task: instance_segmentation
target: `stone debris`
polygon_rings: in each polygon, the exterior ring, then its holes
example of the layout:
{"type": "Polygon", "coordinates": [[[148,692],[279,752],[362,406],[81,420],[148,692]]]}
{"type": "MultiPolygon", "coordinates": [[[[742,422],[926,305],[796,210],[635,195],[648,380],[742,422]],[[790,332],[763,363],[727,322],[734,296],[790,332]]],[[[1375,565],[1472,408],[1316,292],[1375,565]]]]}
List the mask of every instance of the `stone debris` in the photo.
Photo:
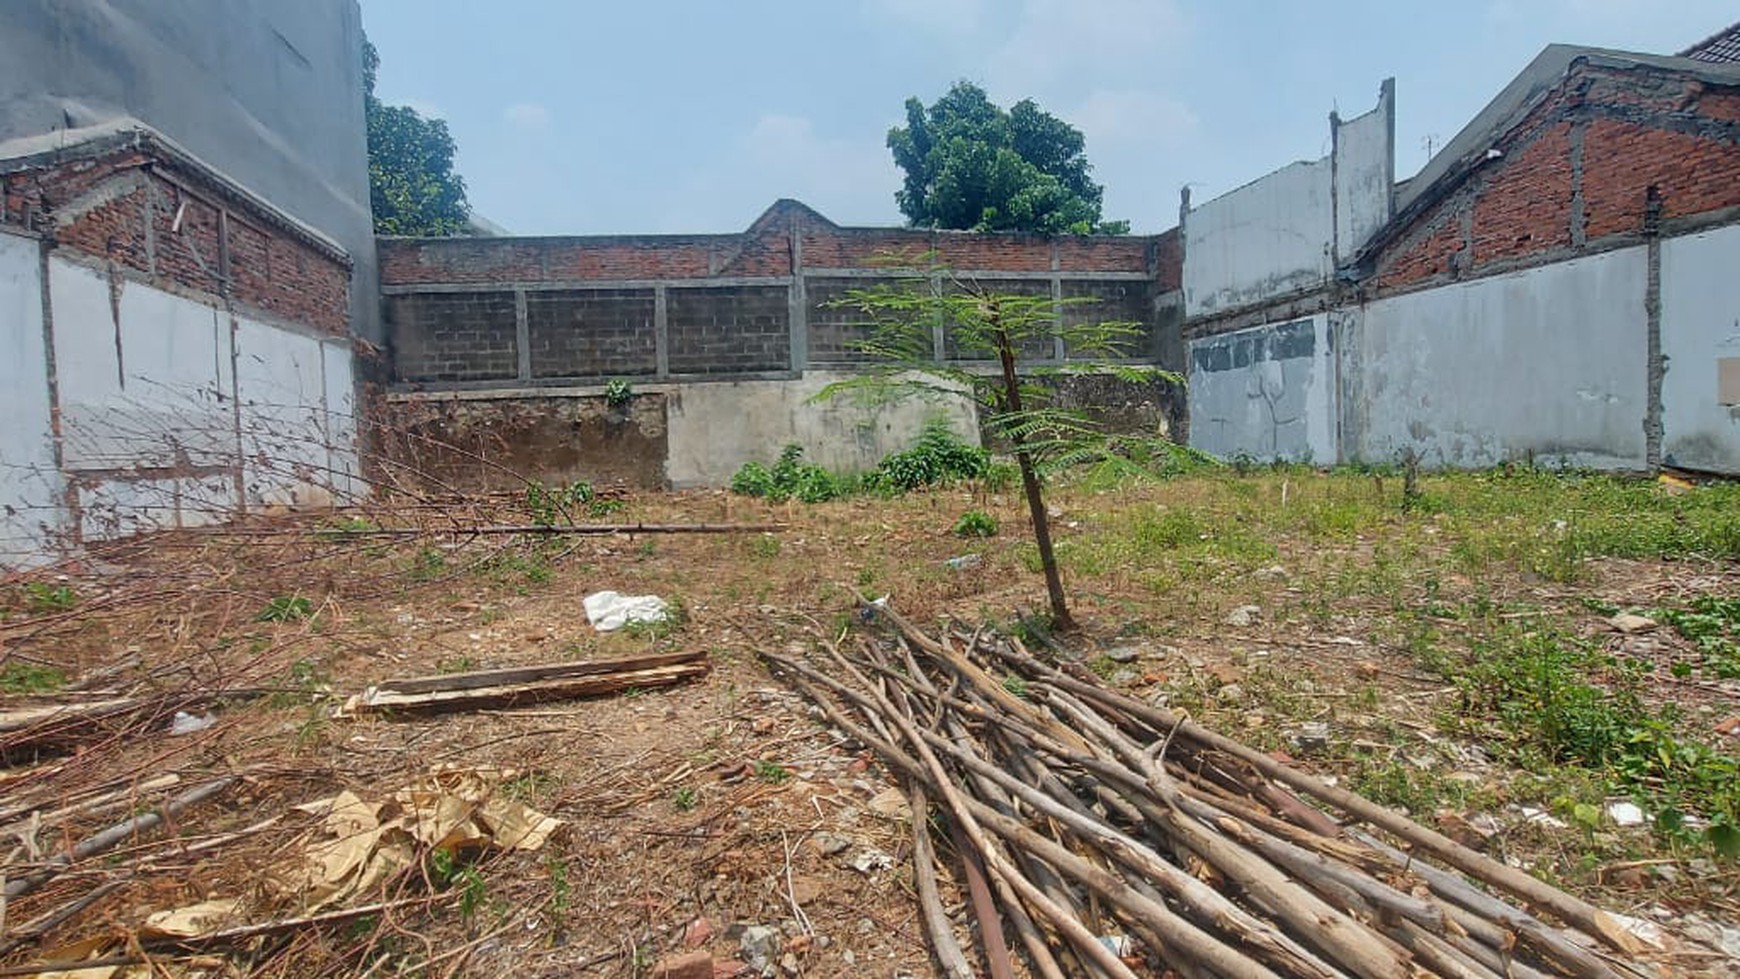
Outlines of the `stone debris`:
{"type": "Polygon", "coordinates": [[[1628,613],[1621,613],[1608,619],[1608,623],[1619,632],[1629,635],[1633,635],[1651,631],[1657,628],[1657,622],[1649,617],[1628,613]]]}
{"type": "Polygon", "coordinates": [[[1255,625],[1261,618],[1261,608],[1256,605],[1242,605],[1232,610],[1225,619],[1226,624],[1234,627],[1245,628],[1255,625]]]}

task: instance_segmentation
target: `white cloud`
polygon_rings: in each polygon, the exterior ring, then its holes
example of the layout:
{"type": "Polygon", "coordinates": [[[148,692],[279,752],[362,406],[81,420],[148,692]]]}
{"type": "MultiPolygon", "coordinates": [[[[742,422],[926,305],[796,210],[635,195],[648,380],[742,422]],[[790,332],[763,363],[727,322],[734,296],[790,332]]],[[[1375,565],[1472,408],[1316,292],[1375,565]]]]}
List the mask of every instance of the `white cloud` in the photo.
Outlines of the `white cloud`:
{"type": "Polygon", "coordinates": [[[742,142],[743,153],[768,186],[790,188],[774,192],[779,196],[798,197],[827,214],[830,205],[844,214],[844,221],[864,212],[865,197],[873,197],[878,205],[874,210],[887,210],[898,181],[897,172],[881,137],[856,139],[820,135],[809,118],[768,112],[759,117],[742,142]]]}
{"type": "Polygon", "coordinates": [[[548,127],[552,116],[546,106],[534,103],[517,103],[507,106],[503,111],[503,118],[510,126],[525,130],[540,130],[548,127]]]}

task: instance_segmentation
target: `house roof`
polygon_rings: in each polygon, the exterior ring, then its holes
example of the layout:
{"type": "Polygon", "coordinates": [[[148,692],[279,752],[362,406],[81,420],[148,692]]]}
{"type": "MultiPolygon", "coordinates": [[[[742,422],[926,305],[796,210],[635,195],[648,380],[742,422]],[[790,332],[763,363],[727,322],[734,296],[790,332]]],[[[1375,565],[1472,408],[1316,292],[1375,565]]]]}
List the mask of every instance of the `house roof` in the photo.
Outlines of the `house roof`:
{"type": "Polygon", "coordinates": [[[1675,72],[1718,85],[1740,86],[1740,63],[1711,62],[1686,56],[1664,56],[1554,43],[1546,48],[1414,176],[1396,183],[1394,218],[1364,246],[1357,259],[1362,261],[1379,250],[1417,214],[1457,186],[1488,158],[1488,151],[1556,89],[1575,64],[1583,63],[1612,68],[1651,68],[1675,72]]]}
{"type": "Polygon", "coordinates": [[[1740,62],[1740,21],[1692,45],[1680,53],[1681,57],[1711,63],[1740,62]]]}

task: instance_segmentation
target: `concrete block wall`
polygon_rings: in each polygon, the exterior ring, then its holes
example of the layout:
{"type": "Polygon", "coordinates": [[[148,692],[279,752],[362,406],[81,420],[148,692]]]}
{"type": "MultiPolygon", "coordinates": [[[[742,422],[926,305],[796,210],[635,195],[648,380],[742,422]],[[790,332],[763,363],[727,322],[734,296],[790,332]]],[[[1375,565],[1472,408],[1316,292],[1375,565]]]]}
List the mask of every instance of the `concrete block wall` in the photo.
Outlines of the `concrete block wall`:
{"type": "MultiPolygon", "coordinates": [[[[597,397],[606,381],[623,378],[664,407],[665,423],[640,448],[666,452],[661,471],[672,485],[721,484],[746,460],[773,456],[788,440],[804,443],[811,457],[838,468],[867,469],[915,433],[928,409],[861,411],[810,403],[836,370],[862,364],[860,315],[831,305],[852,289],[893,281],[902,274],[888,265],[891,255],[917,261],[931,254],[980,286],[1032,295],[1099,300],[1063,308],[1070,320],[1120,320],[1139,324],[1129,350],[1131,360],[1182,368],[1177,291],[1182,275],[1177,235],[1101,238],[842,228],[797,202],[781,200],[740,235],[498,239],[383,239],[379,242],[391,383],[377,420],[383,440],[406,426],[456,425],[453,436],[476,443],[484,418],[499,418],[498,447],[522,437],[555,438],[555,429],[529,429],[512,419],[541,398],[560,416],[575,398],[597,397]],[[425,417],[417,405],[455,401],[477,402],[464,415],[425,417]]],[[[1106,396],[1120,407],[1106,418],[1149,434],[1183,431],[1182,401],[1135,386],[1106,396]]],[[[934,351],[940,359],[966,359],[946,329],[936,333],[934,351]]],[[[1071,353],[1050,341],[1026,351],[1035,360],[1057,363],[1071,353]]],[[[962,432],[978,431],[970,404],[959,400],[947,409],[963,417],[962,432]]],[[[618,473],[594,459],[600,478],[644,480],[648,472],[618,473]]]]}
{"type": "Polygon", "coordinates": [[[658,300],[655,289],[602,289],[527,292],[526,297],[527,339],[530,346],[530,372],[534,379],[583,376],[594,374],[630,377],[657,373],[659,364],[655,322],[658,300]]]}
{"type": "MultiPolygon", "coordinates": [[[[888,258],[934,255],[963,277],[1022,294],[1106,298],[1105,305],[1070,308],[1069,316],[1134,320],[1147,332],[1134,345],[1137,357],[1181,365],[1171,308],[1161,297],[1177,290],[1182,274],[1177,234],[1108,238],[841,228],[798,202],[780,201],[740,235],[461,239],[382,239],[379,245],[392,382],[431,390],[451,385],[485,387],[510,378],[526,386],[598,382],[615,376],[712,378],[793,375],[810,367],[858,363],[856,316],[828,305],[852,288],[892,279],[888,258]],[[504,375],[510,354],[518,370],[504,375]]],[[[1029,354],[1054,361],[1068,352],[1035,348],[1029,354]]],[[[938,356],[953,357],[958,351],[945,338],[938,356]]]]}
{"type": "Polygon", "coordinates": [[[509,381],[520,377],[520,359],[516,318],[517,302],[514,293],[477,291],[387,297],[383,317],[393,344],[395,375],[402,380],[446,382],[509,381]]]}

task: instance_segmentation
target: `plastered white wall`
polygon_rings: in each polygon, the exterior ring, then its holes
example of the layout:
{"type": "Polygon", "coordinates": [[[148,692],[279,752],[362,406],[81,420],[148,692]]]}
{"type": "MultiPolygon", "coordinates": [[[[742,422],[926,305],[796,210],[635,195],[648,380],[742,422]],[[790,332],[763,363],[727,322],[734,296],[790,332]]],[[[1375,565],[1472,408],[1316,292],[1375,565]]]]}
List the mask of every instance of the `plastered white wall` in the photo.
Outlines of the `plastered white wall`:
{"type": "Polygon", "coordinates": [[[1366,462],[1389,462],[1410,446],[1431,466],[1479,468],[1532,457],[1538,464],[1639,470],[1647,465],[1643,424],[1647,409],[1646,248],[1637,247],[1372,302],[1341,342],[1349,345],[1341,404],[1345,455],[1366,462]]]}
{"type": "Polygon", "coordinates": [[[1190,408],[1190,442],[1193,447],[1224,459],[1245,456],[1261,460],[1335,462],[1337,454],[1334,432],[1334,365],[1328,315],[1310,317],[1191,340],[1187,389],[1190,408]]]}
{"type": "Polygon", "coordinates": [[[1662,390],[1664,464],[1696,470],[1740,474],[1740,406],[1719,396],[1717,384],[1721,362],[1740,363],[1740,225],[1663,241],[1661,263],[1661,343],[1665,361],[1662,390]]]}
{"type": "Polygon", "coordinates": [[[979,443],[977,415],[968,399],[958,396],[912,397],[874,407],[858,406],[847,396],[816,403],[810,400],[830,384],[852,375],[830,372],[810,372],[798,379],[684,385],[672,390],[667,401],[667,477],[675,488],[727,484],[738,469],[748,460],[772,464],[785,443],[803,444],[807,460],[838,471],[868,471],[889,453],[908,448],[927,418],[940,412],[949,419],[956,433],[972,444],[979,443]]]}
{"type": "Polygon", "coordinates": [[[329,504],[359,492],[351,353],[347,342],[238,316],[217,305],[157,289],[57,256],[48,261],[54,377],[62,421],[61,459],[55,463],[37,245],[0,234],[0,328],[5,329],[4,402],[9,420],[0,467],[0,512],[13,514],[0,523],[0,564],[18,565],[54,552],[56,530],[75,530],[81,539],[109,538],[152,529],[195,526],[228,519],[244,507],[329,504]],[[76,500],[77,527],[66,504],[67,486],[76,500]]]}
{"type": "Polygon", "coordinates": [[[1392,217],[1394,178],[1394,90],[1392,81],[1384,84],[1377,107],[1364,115],[1340,123],[1334,130],[1335,249],[1338,263],[1349,261],[1392,217]]]}
{"type": "Polygon", "coordinates": [[[1228,311],[1272,297],[1314,288],[1327,282],[1333,269],[1332,238],[1334,231],[1330,160],[1308,162],[1297,162],[1189,211],[1183,220],[1184,250],[1183,284],[1187,317],[1192,318],[1228,311]]]}
{"type": "Polygon", "coordinates": [[[0,426],[0,567],[33,565],[43,560],[62,527],[64,484],[55,464],[42,314],[39,246],[36,241],[0,232],[0,417],[5,420],[0,426]]]}

